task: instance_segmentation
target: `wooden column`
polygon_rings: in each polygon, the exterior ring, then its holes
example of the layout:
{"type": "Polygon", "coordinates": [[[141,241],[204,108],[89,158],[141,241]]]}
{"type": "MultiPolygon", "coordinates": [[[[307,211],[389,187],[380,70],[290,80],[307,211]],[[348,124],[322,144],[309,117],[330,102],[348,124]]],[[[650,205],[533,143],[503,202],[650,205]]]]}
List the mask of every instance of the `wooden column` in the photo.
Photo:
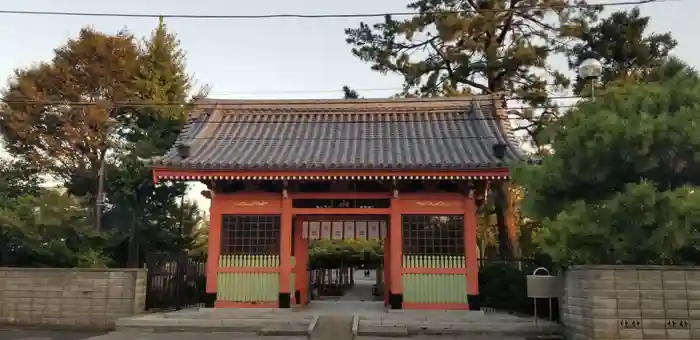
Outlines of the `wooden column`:
{"type": "Polygon", "coordinates": [[[208,258],[206,266],[206,293],[216,293],[217,289],[217,277],[219,265],[219,260],[221,248],[221,234],[222,212],[215,196],[211,198],[210,213],[210,226],[208,238],[208,245],[207,254],[208,258]]]}
{"type": "Polygon", "coordinates": [[[465,231],[464,243],[467,272],[467,295],[470,297],[476,297],[479,293],[478,268],[477,233],[477,210],[473,194],[469,194],[465,199],[464,225],[465,231]]]}
{"type": "MultiPolygon", "coordinates": [[[[383,278],[383,290],[384,302],[385,306],[388,306],[392,280],[391,279],[391,244],[390,233],[389,229],[386,234],[384,242],[384,249],[383,278]]],[[[389,228],[391,226],[389,223],[389,228]]]]}
{"type": "Polygon", "coordinates": [[[390,255],[390,267],[391,285],[389,297],[389,305],[391,309],[402,309],[403,301],[402,272],[402,229],[401,216],[397,192],[391,200],[391,210],[389,228],[389,238],[391,243],[389,257],[390,255]]]}
{"type": "Polygon", "coordinates": [[[292,267],[291,263],[292,243],[292,223],[293,219],[292,208],[292,200],[284,195],[281,208],[280,245],[280,289],[278,301],[279,308],[291,308],[291,294],[290,290],[291,282],[291,273],[292,267]]]}
{"type": "Polygon", "coordinates": [[[308,280],[308,275],[307,271],[308,261],[308,241],[303,238],[303,232],[302,221],[299,220],[295,221],[294,236],[294,252],[296,263],[294,268],[295,276],[295,287],[296,291],[294,293],[296,303],[303,305],[309,303],[308,280]]]}

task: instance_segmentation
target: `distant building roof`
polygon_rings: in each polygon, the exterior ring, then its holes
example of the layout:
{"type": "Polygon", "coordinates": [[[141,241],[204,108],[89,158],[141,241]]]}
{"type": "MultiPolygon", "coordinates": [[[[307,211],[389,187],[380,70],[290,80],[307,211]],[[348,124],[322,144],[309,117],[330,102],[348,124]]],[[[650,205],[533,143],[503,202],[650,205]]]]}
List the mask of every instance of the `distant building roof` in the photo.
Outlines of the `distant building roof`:
{"type": "Polygon", "coordinates": [[[223,100],[207,99],[199,102],[175,144],[166,154],[151,161],[152,166],[169,168],[239,170],[460,170],[504,168],[507,163],[525,161],[525,157],[513,137],[507,121],[502,121],[498,115],[501,100],[483,96],[465,98],[367,100],[223,100]],[[496,157],[495,149],[501,149],[502,157],[496,157]]]}

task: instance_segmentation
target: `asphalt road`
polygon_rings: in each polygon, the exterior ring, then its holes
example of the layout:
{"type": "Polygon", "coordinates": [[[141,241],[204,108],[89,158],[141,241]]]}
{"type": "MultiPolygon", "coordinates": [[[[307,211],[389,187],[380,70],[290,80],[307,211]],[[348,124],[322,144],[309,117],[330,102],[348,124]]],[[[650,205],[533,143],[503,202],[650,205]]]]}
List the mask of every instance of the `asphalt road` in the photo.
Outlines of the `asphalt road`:
{"type": "Polygon", "coordinates": [[[13,328],[9,329],[5,328],[0,328],[0,339],[5,340],[83,340],[103,334],[104,333],[92,332],[66,331],[34,330],[36,329],[17,329],[13,328]]]}

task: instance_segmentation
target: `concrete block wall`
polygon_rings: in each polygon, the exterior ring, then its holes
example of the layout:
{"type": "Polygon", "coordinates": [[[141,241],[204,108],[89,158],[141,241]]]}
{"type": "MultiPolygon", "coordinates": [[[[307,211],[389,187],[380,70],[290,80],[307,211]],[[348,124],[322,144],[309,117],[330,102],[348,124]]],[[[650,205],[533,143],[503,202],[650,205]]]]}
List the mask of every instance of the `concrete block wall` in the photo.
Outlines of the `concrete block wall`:
{"type": "Polygon", "coordinates": [[[118,318],[135,315],[144,311],[146,295],[146,270],[138,269],[65,269],[43,268],[0,268],[0,324],[64,326],[82,328],[109,329],[118,318]]]}
{"type": "Polygon", "coordinates": [[[700,339],[700,267],[668,266],[579,266],[568,271],[565,275],[564,295],[561,301],[561,316],[569,340],[656,339],[700,339]]]}

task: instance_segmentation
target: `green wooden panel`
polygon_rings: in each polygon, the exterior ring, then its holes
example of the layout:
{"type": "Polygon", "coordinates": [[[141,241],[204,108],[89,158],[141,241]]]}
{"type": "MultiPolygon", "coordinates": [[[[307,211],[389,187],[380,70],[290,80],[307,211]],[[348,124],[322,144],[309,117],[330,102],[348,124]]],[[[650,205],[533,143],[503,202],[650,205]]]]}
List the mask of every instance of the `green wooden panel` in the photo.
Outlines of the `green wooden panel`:
{"type": "Polygon", "coordinates": [[[217,300],[223,301],[242,302],[258,302],[277,301],[279,292],[279,273],[218,273],[217,278],[217,300]]]}
{"type": "MultiPolygon", "coordinates": [[[[402,280],[404,289],[403,296],[405,302],[420,303],[467,303],[467,281],[465,275],[447,274],[429,274],[402,274],[402,280]]],[[[439,256],[417,255],[412,255],[408,256],[403,256],[403,267],[408,268],[445,269],[466,268],[466,260],[464,256],[439,256]]]]}
{"type": "MultiPolygon", "coordinates": [[[[218,273],[217,278],[217,299],[222,301],[243,302],[256,302],[277,301],[279,292],[279,273],[218,273]]],[[[246,268],[274,268],[279,267],[279,255],[222,255],[218,258],[220,267],[246,268]]]]}
{"type": "Polygon", "coordinates": [[[293,297],[295,292],[295,288],[296,272],[295,274],[296,268],[296,260],[294,256],[291,257],[292,270],[291,274],[290,291],[292,295],[293,297]]]}
{"type": "Polygon", "coordinates": [[[467,281],[465,275],[440,274],[402,274],[403,290],[403,298],[405,302],[420,303],[467,303],[467,281]]]}

